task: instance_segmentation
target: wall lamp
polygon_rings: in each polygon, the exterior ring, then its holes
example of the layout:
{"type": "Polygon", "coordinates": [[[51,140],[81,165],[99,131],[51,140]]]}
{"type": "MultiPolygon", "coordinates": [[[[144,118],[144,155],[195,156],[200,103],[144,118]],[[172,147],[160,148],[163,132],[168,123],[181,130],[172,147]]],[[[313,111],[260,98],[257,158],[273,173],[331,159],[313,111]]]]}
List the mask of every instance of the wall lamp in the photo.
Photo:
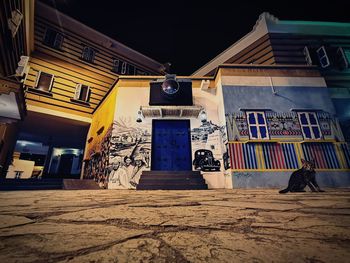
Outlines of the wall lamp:
{"type": "Polygon", "coordinates": [[[142,113],[142,112],[141,108],[139,111],[138,109],[137,115],[136,122],[141,123],[143,121],[144,117],[142,113]]]}
{"type": "Polygon", "coordinates": [[[203,108],[200,112],[198,117],[200,118],[201,122],[206,122],[207,120],[207,114],[205,110],[203,108]]]}

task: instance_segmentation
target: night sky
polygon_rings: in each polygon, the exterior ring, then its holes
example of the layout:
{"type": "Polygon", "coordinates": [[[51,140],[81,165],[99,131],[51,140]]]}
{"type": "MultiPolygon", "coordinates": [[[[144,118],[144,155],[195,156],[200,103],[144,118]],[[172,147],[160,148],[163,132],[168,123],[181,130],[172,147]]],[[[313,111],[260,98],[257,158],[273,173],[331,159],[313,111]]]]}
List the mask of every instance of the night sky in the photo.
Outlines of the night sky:
{"type": "Polygon", "coordinates": [[[285,0],[277,1],[227,1],[217,0],[208,2],[204,1],[195,1],[187,0],[169,1],[101,0],[41,0],[55,7],[64,13],[134,49],[162,63],[171,62],[170,72],[180,75],[189,75],[253,29],[257,19],[262,12],[267,11],[281,20],[299,20],[345,22],[350,22],[350,15],[345,1],[334,0],[330,1],[289,1],[285,0]]]}

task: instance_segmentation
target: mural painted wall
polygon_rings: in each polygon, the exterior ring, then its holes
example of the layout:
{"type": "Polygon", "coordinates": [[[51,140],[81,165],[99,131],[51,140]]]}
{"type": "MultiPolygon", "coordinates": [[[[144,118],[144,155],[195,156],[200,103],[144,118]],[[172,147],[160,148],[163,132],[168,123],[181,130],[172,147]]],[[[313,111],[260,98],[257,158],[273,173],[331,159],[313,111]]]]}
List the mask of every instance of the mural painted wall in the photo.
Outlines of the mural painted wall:
{"type": "MultiPolygon", "coordinates": [[[[148,82],[141,83],[136,81],[126,86],[128,87],[119,86],[113,123],[110,130],[109,144],[108,156],[108,164],[105,168],[105,172],[99,170],[99,173],[107,174],[106,179],[109,189],[135,189],[139,181],[142,171],[150,170],[151,164],[151,156],[152,118],[146,118],[140,123],[136,122],[137,111],[143,106],[147,106],[149,101],[149,89],[148,82]]],[[[220,109],[223,117],[223,108],[218,108],[218,98],[216,92],[206,92],[194,87],[193,92],[194,104],[202,106],[206,110],[208,119],[204,122],[197,118],[190,118],[193,169],[202,170],[209,187],[214,188],[224,188],[223,171],[228,165],[227,142],[226,126],[224,124],[224,117],[219,120],[218,113],[220,109]],[[195,151],[207,151],[210,155],[206,155],[206,164],[202,160],[201,165],[196,165],[195,151]]],[[[178,119],[176,118],[165,118],[168,119],[178,119]]]]}
{"type": "Polygon", "coordinates": [[[288,86],[274,87],[274,93],[271,87],[261,86],[255,86],[225,85],[223,89],[223,94],[229,146],[229,152],[233,183],[234,187],[279,187],[285,185],[291,173],[301,167],[301,159],[314,160],[317,172],[325,177],[319,181],[327,186],[342,185],[347,187],[350,183],[350,173],[349,150],[341,131],[338,121],[335,116],[335,112],[326,87],[312,86],[288,86]],[[261,119],[257,118],[256,112],[261,113],[261,119]],[[336,173],[336,183],[332,176],[336,173]]]}
{"type": "Polygon", "coordinates": [[[83,179],[92,179],[99,183],[100,187],[107,188],[109,163],[109,157],[112,132],[112,126],[114,118],[114,113],[116,105],[116,98],[119,90],[116,87],[107,97],[93,115],[91,125],[88,133],[84,156],[84,160],[83,179]]]}

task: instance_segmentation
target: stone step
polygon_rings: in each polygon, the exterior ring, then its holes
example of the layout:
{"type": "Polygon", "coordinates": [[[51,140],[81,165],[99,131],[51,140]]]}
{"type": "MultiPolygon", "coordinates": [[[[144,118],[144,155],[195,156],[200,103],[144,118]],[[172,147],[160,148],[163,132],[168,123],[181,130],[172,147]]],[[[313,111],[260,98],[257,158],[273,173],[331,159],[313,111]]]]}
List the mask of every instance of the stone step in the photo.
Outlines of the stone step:
{"type": "Polygon", "coordinates": [[[63,180],[61,179],[1,179],[0,182],[0,190],[4,191],[11,190],[45,190],[62,189],[63,184],[63,180]]]}
{"type": "Polygon", "coordinates": [[[182,185],[184,184],[178,185],[158,185],[154,184],[150,185],[144,185],[146,184],[140,185],[140,183],[137,187],[137,190],[207,190],[208,188],[209,187],[205,184],[195,185],[182,185]]]}
{"type": "Polygon", "coordinates": [[[147,178],[141,177],[139,183],[140,184],[182,184],[205,184],[205,180],[202,178],[187,178],[183,179],[171,178],[170,179],[166,178],[156,178],[158,179],[151,178],[147,178]]]}
{"type": "Polygon", "coordinates": [[[78,179],[64,179],[63,182],[63,189],[68,190],[84,190],[91,189],[96,190],[101,188],[97,185],[99,184],[93,180],[83,179],[84,180],[78,179]]]}
{"type": "Polygon", "coordinates": [[[209,189],[200,171],[143,171],[139,183],[136,188],[138,190],[184,190],[209,189]]]}

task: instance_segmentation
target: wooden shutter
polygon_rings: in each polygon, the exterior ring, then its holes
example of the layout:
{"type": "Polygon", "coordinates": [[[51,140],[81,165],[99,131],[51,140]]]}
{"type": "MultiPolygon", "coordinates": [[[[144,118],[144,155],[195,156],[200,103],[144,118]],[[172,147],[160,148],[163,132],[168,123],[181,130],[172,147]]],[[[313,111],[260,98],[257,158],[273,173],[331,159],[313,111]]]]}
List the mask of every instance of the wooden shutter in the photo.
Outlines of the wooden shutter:
{"type": "Polygon", "coordinates": [[[38,85],[41,73],[41,71],[38,71],[34,86],[35,89],[38,85]]]}
{"type": "Polygon", "coordinates": [[[74,99],[78,100],[80,95],[82,84],[77,84],[74,96],[74,99]]]}
{"type": "Polygon", "coordinates": [[[92,88],[88,87],[87,97],[86,98],[86,102],[89,102],[91,94],[91,89],[92,88]]]}
{"type": "Polygon", "coordinates": [[[61,48],[61,47],[63,40],[63,35],[59,33],[56,33],[55,41],[54,42],[53,46],[56,48],[61,48]]]}

